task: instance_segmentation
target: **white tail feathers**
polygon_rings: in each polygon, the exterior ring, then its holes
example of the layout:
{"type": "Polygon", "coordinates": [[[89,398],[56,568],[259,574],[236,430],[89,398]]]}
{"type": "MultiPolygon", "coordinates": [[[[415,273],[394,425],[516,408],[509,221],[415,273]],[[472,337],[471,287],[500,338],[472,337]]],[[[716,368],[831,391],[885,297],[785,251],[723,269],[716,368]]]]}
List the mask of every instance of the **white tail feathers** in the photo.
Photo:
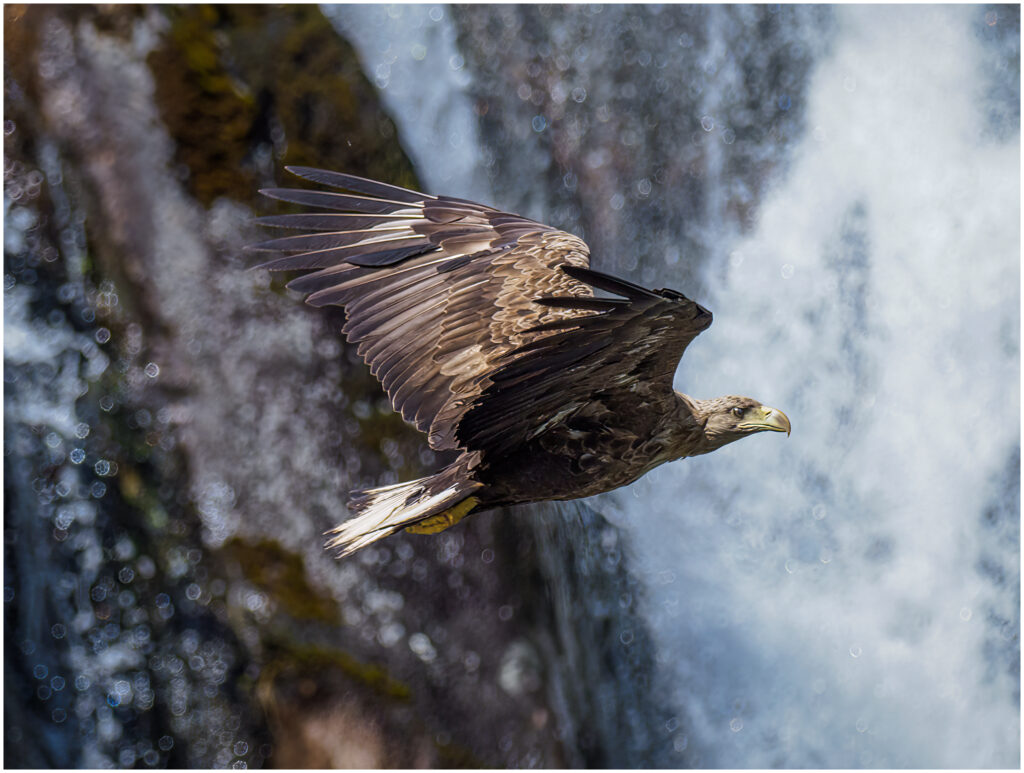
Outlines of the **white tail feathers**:
{"type": "Polygon", "coordinates": [[[326,545],[327,549],[340,548],[338,558],[346,556],[376,541],[455,506],[482,485],[474,481],[458,478],[452,466],[436,475],[380,488],[351,492],[349,507],[357,514],[328,532],[332,537],[326,545]]]}

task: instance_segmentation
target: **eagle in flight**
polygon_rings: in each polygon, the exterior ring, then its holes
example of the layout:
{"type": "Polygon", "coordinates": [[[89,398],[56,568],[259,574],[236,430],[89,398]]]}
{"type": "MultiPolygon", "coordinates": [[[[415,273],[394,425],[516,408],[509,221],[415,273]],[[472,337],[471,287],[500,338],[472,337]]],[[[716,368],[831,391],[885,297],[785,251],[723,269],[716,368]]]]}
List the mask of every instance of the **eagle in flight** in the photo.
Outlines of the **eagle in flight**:
{"type": "Polygon", "coordinates": [[[442,531],[468,515],[504,505],[586,497],[627,485],[662,463],[709,452],[759,431],[791,432],[787,415],[747,397],[694,398],[673,390],[673,375],[685,348],[713,321],[709,310],[672,289],[649,290],[589,268],[589,247],[576,236],[527,218],[457,198],[430,195],[346,174],[293,166],[288,171],[329,189],[266,189],[263,195],[320,211],[259,218],[263,225],[299,231],[252,247],[281,254],[261,266],[271,271],[306,271],[288,284],[314,306],[341,305],[347,318],[343,330],[404,419],[426,433],[433,450],[458,452],[453,463],[426,478],[350,493],[349,508],[355,515],[332,530],[328,546],[346,555],[402,529],[419,534],[442,531]]]}

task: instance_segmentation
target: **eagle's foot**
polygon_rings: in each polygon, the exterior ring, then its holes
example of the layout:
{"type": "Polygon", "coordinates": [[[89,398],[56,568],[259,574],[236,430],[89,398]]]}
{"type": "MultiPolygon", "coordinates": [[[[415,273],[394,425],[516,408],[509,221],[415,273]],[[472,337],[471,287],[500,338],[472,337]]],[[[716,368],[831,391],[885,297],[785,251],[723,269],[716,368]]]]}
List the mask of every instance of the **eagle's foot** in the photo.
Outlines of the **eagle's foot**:
{"type": "Polygon", "coordinates": [[[441,532],[453,526],[463,519],[476,505],[480,501],[475,497],[468,497],[457,505],[438,514],[425,519],[405,528],[406,532],[417,534],[433,534],[441,532]]]}

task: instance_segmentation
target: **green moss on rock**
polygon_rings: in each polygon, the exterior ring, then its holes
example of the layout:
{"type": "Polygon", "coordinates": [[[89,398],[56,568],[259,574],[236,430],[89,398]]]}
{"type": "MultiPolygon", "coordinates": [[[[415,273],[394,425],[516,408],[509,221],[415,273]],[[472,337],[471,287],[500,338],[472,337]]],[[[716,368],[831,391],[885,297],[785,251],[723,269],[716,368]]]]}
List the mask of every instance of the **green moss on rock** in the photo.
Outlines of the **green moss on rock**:
{"type": "Polygon", "coordinates": [[[417,186],[411,165],[400,148],[394,124],[381,107],[375,88],[365,77],[354,49],[342,39],[317,7],[308,5],[281,6],[230,6],[223,11],[231,21],[231,53],[233,60],[283,131],[283,163],[322,166],[374,177],[399,185],[417,186]]]}
{"type": "Polygon", "coordinates": [[[244,84],[231,76],[224,64],[223,42],[216,32],[222,12],[211,6],[166,7],[171,24],[163,44],[149,54],[148,63],[154,75],[157,103],[166,126],[175,140],[176,161],[187,166],[189,191],[207,207],[219,196],[229,195],[242,200],[251,196],[256,178],[244,162],[249,151],[248,140],[257,116],[256,100],[244,84]]]}
{"type": "Polygon", "coordinates": [[[315,6],[204,6],[164,7],[171,23],[162,43],[147,59],[155,80],[157,101],[164,121],[176,144],[176,161],[188,168],[188,188],[204,206],[223,194],[244,202],[254,199],[258,174],[250,152],[260,143],[272,144],[281,164],[302,164],[342,169],[413,187],[417,184],[412,168],[398,144],[396,127],[381,107],[373,85],[364,77],[356,54],[315,6]]]}
{"type": "Polygon", "coordinates": [[[297,554],[287,550],[274,540],[266,539],[251,543],[234,536],[221,548],[218,562],[236,562],[241,569],[245,579],[271,597],[282,612],[296,619],[317,621],[333,625],[341,623],[336,603],[332,599],[317,592],[307,581],[303,559],[297,554]]]}
{"type": "Polygon", "coordinates": [[[305,673],[322,679],[328,671],[337,671],[348,679],[368,688],[380,696],[402,702],[408,702],[412,696],[411,688],[405,683],[391,677],[383,667],[372,663],[365,663],[343,651],[316,645],[289,647],[263,669],[274,678],[285,676],[289,682],[297,682],[305,673]]]}

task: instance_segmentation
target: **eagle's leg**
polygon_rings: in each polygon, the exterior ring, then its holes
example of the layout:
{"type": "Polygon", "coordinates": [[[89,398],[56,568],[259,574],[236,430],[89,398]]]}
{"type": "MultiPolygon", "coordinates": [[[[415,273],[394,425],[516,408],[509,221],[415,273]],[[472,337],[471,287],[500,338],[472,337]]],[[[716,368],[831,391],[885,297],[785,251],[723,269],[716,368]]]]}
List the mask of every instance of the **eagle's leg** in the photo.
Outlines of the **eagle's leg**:
{"type": "Polygon", "coordinates": [[[461,520],[479,503],[479,499],[475,497],[467,497],[466,499],[454,506],[438,514],[425,519],[405,528],[406,532],[417,534],[432,534],[441,532],[455,525],[461,520]]]}

